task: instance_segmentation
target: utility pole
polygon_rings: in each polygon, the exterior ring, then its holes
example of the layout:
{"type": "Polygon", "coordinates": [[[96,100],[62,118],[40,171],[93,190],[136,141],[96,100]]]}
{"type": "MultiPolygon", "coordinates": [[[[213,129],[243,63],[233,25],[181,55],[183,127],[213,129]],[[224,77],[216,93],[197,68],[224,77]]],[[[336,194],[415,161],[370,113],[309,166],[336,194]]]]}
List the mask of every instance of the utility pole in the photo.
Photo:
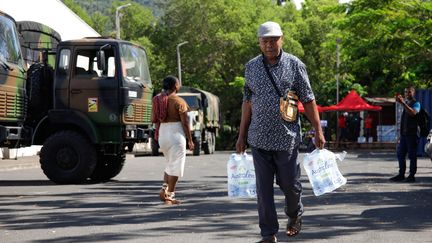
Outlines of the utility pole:
{"type": "Polygon", "coordinates": [[[188,43],[188,41],[184,41],[184,42],[178,44],[176,48],[177,52],[177,57],[178,73],[178,77],[180,84],[181,85],[182,85],[181,68],[181,64],[180,51],[180,47],[183,45],[188,43]]]}
{"type": "Polygon", "coordinates": [[[116,39],[120,39],[120,15],[119,11],[124,8],[132,5],[130,4],[132,3],[127,3],[129,4],[122,5],[116,8],[115,25],[116,23],[116,39]]]}
{"type": "MultiPolygon", "coordinates": [[[[340,103],[339,102],[339,72],[340,58],[340,54],[339,45],[341,40],[342,39],[338,38],[336,40],[336,104],[340,103]]],[[[338,130],[339,114],[339,110],[336,114],[337,119],[336,128],[336,135],[337,147],[339,147],[339,143],[340,135],[338,130]]]]}
{"type": "Polygon", "coordinates": [[[338,38],[336,40],[336,104],[339,103],[339,75],[340,57],[340,49],[339,45],[342,39],[338,38]]]}

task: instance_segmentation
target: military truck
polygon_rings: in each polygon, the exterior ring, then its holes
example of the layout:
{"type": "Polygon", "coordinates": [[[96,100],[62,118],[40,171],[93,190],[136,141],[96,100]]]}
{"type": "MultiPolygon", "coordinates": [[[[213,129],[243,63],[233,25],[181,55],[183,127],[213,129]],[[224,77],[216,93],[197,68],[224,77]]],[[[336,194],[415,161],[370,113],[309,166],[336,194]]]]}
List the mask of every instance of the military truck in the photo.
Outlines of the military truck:
{"type": "Polygon", "coordinates": [[[45,175],[51,180],[57,183],[81,183],[88,180],[103,181],[111,179],[122,170],[125,160],[125,153],[136,143],[148,142],[152,132],[151,115],[151,101],[153,90],[145,49],[123,40],[99,38],[85,38],[77,40],[60,41],[55,49],[35,47],[29,45],[36,40],[32,38],[21,40],[29,51],[33,50],[43,54],[42,62],[32,64],[27,72],[20,45],[19,36],[14,19],[8,15],[0,12],[0,143],[1,147],[16,148],[34,145],[42,145],[40,153],[40,164],[45,175]],[[49,63],[50,55],[54,57],[54,69],[49,63]]]}
{"type": "Polygon", "coordinates": [[[220,113],[219,109],[220,103],[219,98],[213,94],[206,91],[195,88],[184,86],[182,86],[178,94],[182,98],[188,103],[190,110],[188,113],[194,146],[193,155],[199,155],[202,149],[205,154],[213,154],[216,146],[216,138],[220,125],[220,113]]]}

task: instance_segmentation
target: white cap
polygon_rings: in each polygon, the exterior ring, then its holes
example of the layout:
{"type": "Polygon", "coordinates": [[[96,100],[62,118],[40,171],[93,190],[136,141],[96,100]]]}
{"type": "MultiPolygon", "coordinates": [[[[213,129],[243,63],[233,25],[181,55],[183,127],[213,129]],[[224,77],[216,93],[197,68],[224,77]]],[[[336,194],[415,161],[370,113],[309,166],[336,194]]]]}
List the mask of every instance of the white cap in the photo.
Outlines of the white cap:
{"type": "Polygon", "coordinates": [[[278,37],[283,36],[283,34],[281,28],[279,24],[275,22],[268,21],[260,25],[258,31],[258,37],[278,37]]]}

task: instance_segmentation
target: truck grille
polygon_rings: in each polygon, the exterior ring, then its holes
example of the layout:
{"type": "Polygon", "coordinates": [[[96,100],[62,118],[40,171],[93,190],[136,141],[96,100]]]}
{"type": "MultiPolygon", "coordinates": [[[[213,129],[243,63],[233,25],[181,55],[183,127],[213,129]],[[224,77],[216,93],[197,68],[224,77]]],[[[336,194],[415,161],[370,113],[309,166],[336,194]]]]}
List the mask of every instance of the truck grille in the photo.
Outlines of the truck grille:
{"type": "Polygon", "coordinates": [[[25,111],[25,106],[26,102],[25,97],[18,94],[2,91],[0,91],[0,116],[2,119],[11,120],[23,119],[25,115],[26,109],[25,111]]]}
{"type": "Polygon", "coordinates": [[[151,105],[147,105],[142,103],[132,103],[130,104],[124,108],[123,115],[123,119],[124,123],[129,124],[146,123],[150,123],[151,115],[151,105]]]}

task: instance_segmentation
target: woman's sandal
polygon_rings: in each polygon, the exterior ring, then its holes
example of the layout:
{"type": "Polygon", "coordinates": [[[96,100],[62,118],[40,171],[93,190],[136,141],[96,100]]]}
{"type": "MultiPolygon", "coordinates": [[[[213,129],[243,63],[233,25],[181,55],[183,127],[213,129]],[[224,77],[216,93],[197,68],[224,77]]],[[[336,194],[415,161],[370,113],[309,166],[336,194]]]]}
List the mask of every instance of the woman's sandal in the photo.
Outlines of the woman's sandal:
{"type": "Polygon", "coordinates": [[[286,233],[288,237],[293,237],[297,235],[298,235],[301,230],[302,225],[302,221],[301,217],[296,217],[298,218],[289,218],[287,226],[286,233]]]}
{"type": "Polygon", "coordinates": [[[164,202],[167,196],[166,196],[168,188],[168,184],[166,183],[165,182],[162,186],[161,190],[160,191],[159,196],[161,201],[164,202]]]}
{"type": "Polygon", "coordinates": [[[181,202],[179,200],[175,199],[175,193],[173,192],[167,192],[166,195],[165,200],[164,200],[166,205],[171,205],[180,204],[181,202]]]}

